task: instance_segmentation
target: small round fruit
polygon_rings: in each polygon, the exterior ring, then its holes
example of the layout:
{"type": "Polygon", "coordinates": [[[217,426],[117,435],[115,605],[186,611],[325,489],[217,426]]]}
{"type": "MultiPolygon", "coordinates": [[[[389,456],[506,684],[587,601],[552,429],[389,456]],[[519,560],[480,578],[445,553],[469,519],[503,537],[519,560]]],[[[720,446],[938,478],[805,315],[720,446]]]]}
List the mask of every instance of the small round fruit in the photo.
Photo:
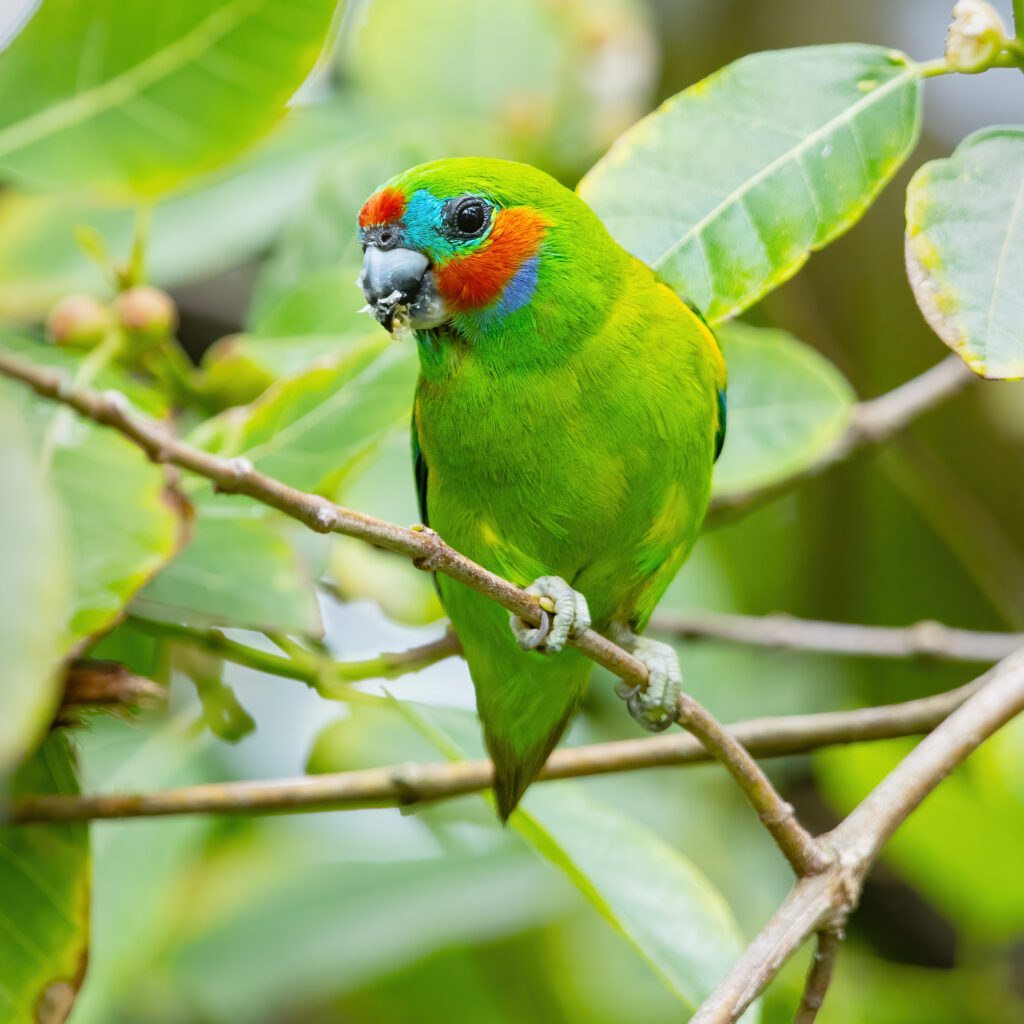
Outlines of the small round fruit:
{"type": "Polygon", "coordinates": [[[112,325],[112,317],[109,309],[90,296],[75,294],[60,299],[50,311],[47,320],[47,332],[55,343],[62,346],[90,349],[99,344],[112,325]]]}
{"type": "Polygon", "coordinates": [[[150,286],[140,285],[121,293],[114,302],[114,308],[123,327],[132,334],[154,339],[164,337],[173,332],[177,323],[177,313],[174,303],[166,292],[150,286]]]}

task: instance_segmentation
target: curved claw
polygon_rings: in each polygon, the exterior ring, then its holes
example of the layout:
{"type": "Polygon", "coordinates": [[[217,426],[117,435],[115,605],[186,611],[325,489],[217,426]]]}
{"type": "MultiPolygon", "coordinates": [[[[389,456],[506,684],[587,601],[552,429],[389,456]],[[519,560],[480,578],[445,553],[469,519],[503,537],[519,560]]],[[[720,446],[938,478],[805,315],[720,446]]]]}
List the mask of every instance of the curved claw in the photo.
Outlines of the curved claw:
{"type": "Polygon", "coordinates": [[[676,652],[670,645],[634,635],[629,631],[621,630],[616,638],[648,668],[648,680],[645,687],[635,686],[631,687],[621,681],[616,685],[616,692],[626,703],[632,717],[648,732],[662,732],[676,720],[678,698],[682,688],[682,676],[676,652]]]}
{"type": "Polygon", "coordinates": [[[586,599],[559,577],[546,576],[539,578],[525,588],[525,592],[539,598],[548,598],[553,604],[553,613],[550,618],[545,610],[541,609],[541,619],[539,627],[535,628],[516,615],[510,615],[510,626],[518,644],[523,650],[536,650],[542,653],[555,653],[561,650],[569,637],[590,627],[590,617],[586,599]]]}
{"type": "Polygon", "coordinates": [[[656,720],[651,718],[649,714],[650,709],[644,702],[642,698],[642,692],[638,686],[631,695],[626,699],[627,707],[632,717],[647,731],[654,733],[659,733],[669,728],[675,721],[673,714],[665,713],[663,718],[656,720]]]}
{"type": "Polygon", "coordinates": [[[637,694],[642,689],[639,684],[632,686],[619,679],[614,686],[614,691],[619,698],[627,702],[637,694]]]}
{"type": "Polygon", "coordinates": [[[550,631],[550,615],[542,608],[540,622],[538,628],[524,630],[522,634],[517,637],[520,647],[525,650],[534,650],[542,646],[550,631]]]}

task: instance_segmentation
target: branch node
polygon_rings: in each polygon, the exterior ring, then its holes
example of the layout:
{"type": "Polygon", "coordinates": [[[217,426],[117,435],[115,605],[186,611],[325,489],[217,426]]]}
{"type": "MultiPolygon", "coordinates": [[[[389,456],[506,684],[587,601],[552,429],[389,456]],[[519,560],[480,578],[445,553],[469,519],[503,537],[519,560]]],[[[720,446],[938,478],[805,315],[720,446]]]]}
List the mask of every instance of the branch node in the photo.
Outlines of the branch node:
{"type": "Polygon", "coordinates": [[[398,804],[403,806],[419,802],[423,799],[420,789],[422,778],[422,772],[420,766],[411,762],[394,766],[389,773],[389,778],[398,793],[398,804]]]}
{"type": "Polygon", "coordinates": [[[214,492],[219,493],[231,493],[236,491],[247,481],[254,471],[253,463],[247,458],[238,456],[224,461],[222,477],[214,482],[214,492]]]}
{"type": "Polygon", "coordinates": [[[926,657],[935,657],[940,656],[948,645],[947,628],[941,623],[931,620],[922,620],[909,628],[909,643],[913,653],[926,657]]]}
{"type": "Polygon", "coordinates": [[[334,505],[325,499],[315,505],[307,522],[310,527],[317,532],[328,533],[333,531],[338,521],[337,513],[334,505]]]}
{"type": "Polygon", "coordinates": [[[445,545],[436,531],[422,524],[416,524],[420,527],[416,532],[421,533],[429,548],[425,554],[413,559],[413,565],[418,569],[428,572],[437,571],[442,565],[445,545]]]}

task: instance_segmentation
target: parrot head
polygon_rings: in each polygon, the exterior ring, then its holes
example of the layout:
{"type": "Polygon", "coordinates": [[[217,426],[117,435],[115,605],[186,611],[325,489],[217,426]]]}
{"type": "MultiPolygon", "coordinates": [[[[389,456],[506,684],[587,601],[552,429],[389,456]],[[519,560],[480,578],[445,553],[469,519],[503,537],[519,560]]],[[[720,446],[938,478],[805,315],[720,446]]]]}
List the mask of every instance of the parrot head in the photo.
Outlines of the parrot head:
{"type": "Polygon", "coordinates": [[[534,333],[562,334],[580,326],[611,300],[608,276],[602,277],[602,262],[617,250],[597,218],[575,194],[544,173],[527,165],[501,159],[447,159],[415,167],[390,180],[364,203],[358,219],[364,258],[358,283],[366,299],[366,310],[391,332],[405,326],[421,335],[448,327],[472,343],[524,326],[534,333]],[[593,244],[602,235],[604,244],[593,244]]]}

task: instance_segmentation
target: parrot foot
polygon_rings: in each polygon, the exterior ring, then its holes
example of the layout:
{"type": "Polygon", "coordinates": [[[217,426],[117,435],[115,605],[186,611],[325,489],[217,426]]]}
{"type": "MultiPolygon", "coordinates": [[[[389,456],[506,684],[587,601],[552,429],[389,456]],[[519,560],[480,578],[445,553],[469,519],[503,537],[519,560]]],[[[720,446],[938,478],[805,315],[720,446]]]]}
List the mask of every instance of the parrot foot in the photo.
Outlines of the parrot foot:
{"type": "Polygon", "coordinates": [[[549,604],[554,614],[549,618],[547,609],[542,609],[540,627],[534,628],[516,614],[510,614],[510,626],[517,643],[524,650],[536,650],[542,653],[556,653],[561,650],[569,636],[590,628],[591,621],[588,606],[584,596],[570,587],[562,578],[555,576],[544,576],[537,579],[524,589],[526,593],[542,599],[542,604],[549,604]]]}
{"type": "Polygon", "coordinates": [[[628,630],[620,629],[612,636],[614,640],[629,651],[647,667],[649,675],[646,688],[627,686],[621,682],[616,688],[617,694],[625,700],[630,714],[645,729],[652,732],[664,731],[676,720],[678,700],[682,690],[683,681],[677,653],[672,646],[666,643],[638,636],[628,630]]]}

